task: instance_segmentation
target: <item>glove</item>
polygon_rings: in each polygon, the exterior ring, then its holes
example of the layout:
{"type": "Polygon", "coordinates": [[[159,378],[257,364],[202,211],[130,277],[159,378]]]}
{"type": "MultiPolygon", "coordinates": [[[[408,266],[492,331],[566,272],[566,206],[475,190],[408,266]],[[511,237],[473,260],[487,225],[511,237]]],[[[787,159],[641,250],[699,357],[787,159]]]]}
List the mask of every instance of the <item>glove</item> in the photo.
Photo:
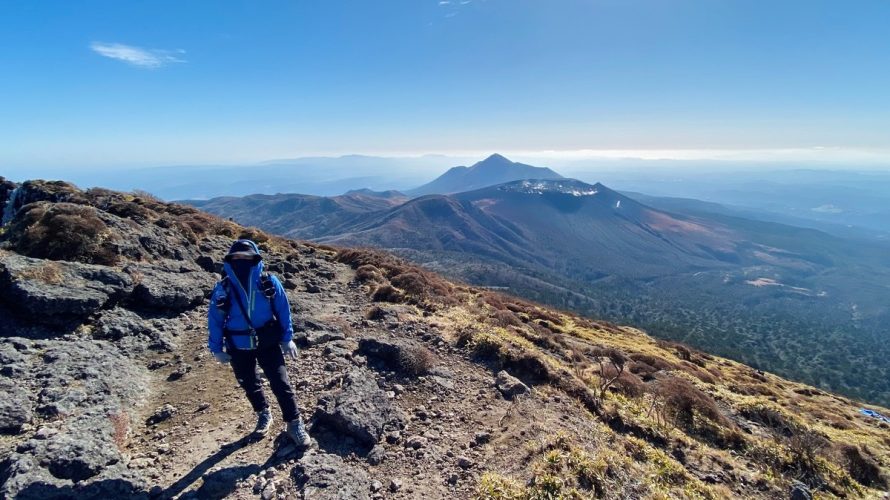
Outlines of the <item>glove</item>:
{"type": "Polygon", "coordinates": [[[219,351],[217,352],[212,352],[213,355],[219,363],[229,363],[231,359],[231,356],[227,353],[223,351],[219,351]]]}
{"type": "Polygon", "coordinates": [[[282,351],[285,356],[288,356],[296,360],[298,356],[298,351],[297,347],[293,341],[289,341],[287,342],[281,342],[280,345],[282,351]]]}

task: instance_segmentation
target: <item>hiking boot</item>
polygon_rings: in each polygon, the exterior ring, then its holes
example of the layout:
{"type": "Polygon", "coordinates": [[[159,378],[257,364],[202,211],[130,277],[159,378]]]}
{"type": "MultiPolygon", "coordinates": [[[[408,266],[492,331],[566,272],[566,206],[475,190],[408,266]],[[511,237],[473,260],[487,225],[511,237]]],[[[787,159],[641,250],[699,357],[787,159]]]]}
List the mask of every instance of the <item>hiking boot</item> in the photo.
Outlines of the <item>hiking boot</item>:
{"type": "Polygon", "coordinates": [[[297,446],[302,448],[306,448],[310,446],[312,441],[301,418],[297,418],[287,424],[287,428],[286,433],[297,446]]]}
{"type": "Polygon", "coordinates": [[[257,413],[258,420],[255,429],[254,434],[258,436],[265,436],[269,432],[273,420],[270,408],[266,408],[266,409],[257,413]]]}

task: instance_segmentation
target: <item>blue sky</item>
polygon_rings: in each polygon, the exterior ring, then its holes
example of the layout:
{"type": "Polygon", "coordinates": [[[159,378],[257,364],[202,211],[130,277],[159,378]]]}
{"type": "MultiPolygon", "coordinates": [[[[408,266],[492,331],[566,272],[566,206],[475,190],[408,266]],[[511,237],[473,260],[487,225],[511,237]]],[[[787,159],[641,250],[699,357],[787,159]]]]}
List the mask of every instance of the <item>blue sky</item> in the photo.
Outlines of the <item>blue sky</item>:
{"type": "Polygon", "coordinates": [[[99,1],[31,0],[0,2],[0,167],[138,165],[247,162],[322,154],[471,154],[494,151],[552,155],[694,156],[729,155],[804,159],[825,154],[837,161],[886,161],[890,154],[890,2],[675,0],[429,0],[99,1]]]}

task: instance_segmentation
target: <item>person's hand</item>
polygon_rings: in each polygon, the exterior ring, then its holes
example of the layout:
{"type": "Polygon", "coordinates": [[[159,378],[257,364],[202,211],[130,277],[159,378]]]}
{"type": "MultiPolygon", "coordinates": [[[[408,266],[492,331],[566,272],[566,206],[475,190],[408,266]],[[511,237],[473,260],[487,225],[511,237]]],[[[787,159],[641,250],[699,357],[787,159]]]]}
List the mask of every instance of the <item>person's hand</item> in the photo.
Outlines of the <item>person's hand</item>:
{"type": "Polygon", "coordinates": [[[227,353],[223,351],[219,351],[217,352],[212,352],[213,355],[219,363],[229,363],[231,359],[231,356],[227,353]]]}
{"type": "Polygon", "coordinates": [[[297,347],[293,341],[286,342],[280,342],[281,349],[284,355],[292,358],[297,360],[298,355],[298,351],[297,347]]]}

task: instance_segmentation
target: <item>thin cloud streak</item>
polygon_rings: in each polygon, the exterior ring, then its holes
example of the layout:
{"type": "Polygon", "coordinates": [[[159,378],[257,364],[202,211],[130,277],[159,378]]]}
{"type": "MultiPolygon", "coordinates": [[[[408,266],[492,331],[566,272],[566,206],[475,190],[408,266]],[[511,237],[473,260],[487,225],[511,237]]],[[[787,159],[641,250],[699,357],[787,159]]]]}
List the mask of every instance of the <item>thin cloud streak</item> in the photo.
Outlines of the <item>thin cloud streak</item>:
{"type": "Polygon", "coordinates": [[[170,50],[152,49],[148,49],[117,43],[91,42],[90,49],[102,56],[123,62],[130,65],[142,68],[151,69],[156,69],[170,64],[187,62],[182,57],[185,53],[183,49],[170,50]]]}

